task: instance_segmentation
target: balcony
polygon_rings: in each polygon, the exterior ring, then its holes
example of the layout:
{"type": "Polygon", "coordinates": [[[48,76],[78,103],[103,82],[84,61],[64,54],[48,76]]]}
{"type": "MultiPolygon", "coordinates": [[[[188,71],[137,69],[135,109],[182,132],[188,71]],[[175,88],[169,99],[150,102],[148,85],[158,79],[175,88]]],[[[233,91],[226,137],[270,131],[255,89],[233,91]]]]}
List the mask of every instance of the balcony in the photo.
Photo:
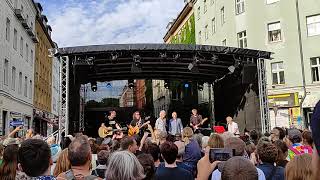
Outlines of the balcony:
{"type": "Polygon", "coordinates": [[[32,35],[34,36],[31,36],[32,41],[35,43],[39,43],[39,41],[36,35],[32,35]]]}
{"type": "Polygon", "coordinates": [[[21,20],[21,23],[23,27],[27,30],[31,28],[29,26],[26,19],[22,19],[24,20],[21,20]]]}
{"type": "Polygon", "coordinates": [[[27,31],[28,35],[32,37],[32,36],[36,36],[35,35],[32,29],[31,28],[27,29],[27,31]]]}
{"type": "Polygon", "coordinates": [[[21,9],[15,9],[14,12],[16,16],[20,21],[24,20],[23,16],[22,11],[21,9]]]}

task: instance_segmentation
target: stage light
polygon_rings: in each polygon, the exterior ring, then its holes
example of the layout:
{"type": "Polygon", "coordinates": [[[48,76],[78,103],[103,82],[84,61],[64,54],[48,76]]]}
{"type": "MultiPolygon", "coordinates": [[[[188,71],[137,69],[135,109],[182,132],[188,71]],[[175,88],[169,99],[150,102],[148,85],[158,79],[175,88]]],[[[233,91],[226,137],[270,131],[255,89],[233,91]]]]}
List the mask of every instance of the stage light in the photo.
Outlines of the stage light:
{"type": "Polygon", "coordinates": [[[189,63],[188,68],[191,72],[198,73],[199,71],[198,64],[200,64],[200,60],[198,56],[197,58],[196,54],[193,59],[193,62],[191,63],[189,63]]]}
{"type": "Polygon", "coordinates": [[[130,79],[129,81],[128,79],[128,87],[131,89],[135,88],[134,87],[134,80],[130,79]]]}
{"type": "Polygon", "coordinates": [[[217,63],[219,59],[218,55],[213,54],[211,59],[212,61],[211,60],[212,64],[217,64],[217,63]]]}
{"type": "Polygon", "coordinates": [[[106,85],[106,87],[110,89],[111,87],[112,89],[112,84],[108,82],[106,85]]]}
{"type": "Polygon", "coordinates": [[[138,55],[134,55],[133,57],[134,63],[136,67],[140,67],[141,65],[141,57],[138,55]]]}
{"type": "Polygon", "coordinates": [[[160,53],[160,57],[164,59],[168,58],[167,57],[167,54],[165,53],[160,53]]]}
{"type": "Polygon", "coordinates": [[[229,66],[228,69],[232,75],[233,72],[234,74],[235,68],[235,66],[231,65],[233,66],[229,66]]]}
{"type": "Polygon", "coordinates": [[[189,88],[190,84],[189,86],[189,83],[184,83],[184,87],[187,88],[189,88]]]}
{"type": "Polygon", "coordinates": [[[165,80],[164,83],[164,87],[167,89],[169,89],[170,83],[168,80],[165,80]]]}
{"type": "Polygon", "coordinates": [[[91,82],[91,90],[94,92],[98,91],[97,90],[97,82],[91,82]]]}
{"type": "Polygon", "coordinates": [[[199,82],[198,85],[198,89],[199,91],[203,91],[204,85],[204,83],[203,82],[199,82]]]}
{"type": "Polygon", "coordinates": [[[178,52],[177,54],[175,54],[173,58],[173,59],[175,63],[178,59],[179,61],[180,55],[178,52]]]}

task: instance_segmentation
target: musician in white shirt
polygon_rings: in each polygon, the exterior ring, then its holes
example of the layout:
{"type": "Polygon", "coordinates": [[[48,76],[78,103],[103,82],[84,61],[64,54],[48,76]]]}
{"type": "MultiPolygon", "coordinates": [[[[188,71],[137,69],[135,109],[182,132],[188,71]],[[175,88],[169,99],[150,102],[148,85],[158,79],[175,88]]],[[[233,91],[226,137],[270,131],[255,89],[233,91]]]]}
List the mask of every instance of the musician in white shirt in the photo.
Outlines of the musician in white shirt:
{"type": "Polygon", "coordinates": [[[228,127],[228,132],[229,132],[237,136],[241,135],[240,134],[239,130],[238,125],[235,121],[234,123],[232,117],[228,116],[226,119],[228,127]]]}

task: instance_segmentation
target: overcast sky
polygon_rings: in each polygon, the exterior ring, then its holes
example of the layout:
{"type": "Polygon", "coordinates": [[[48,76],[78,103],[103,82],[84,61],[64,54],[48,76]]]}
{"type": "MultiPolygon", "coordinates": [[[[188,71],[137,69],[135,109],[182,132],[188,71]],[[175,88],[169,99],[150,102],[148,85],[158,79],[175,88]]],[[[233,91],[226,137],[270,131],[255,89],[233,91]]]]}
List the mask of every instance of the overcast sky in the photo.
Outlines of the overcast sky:
{"type": "Polygon", "coordinates": [[[52,35],[53,40],[58,43],[59,47],[86,45],[99,44],[122,43],[162,43],[164,34],[166,33],[166,26],[170,20],[175,19],[184,6],[183,0],[38,0],[42,5],[45,13],[53,30],[52,35]]]}

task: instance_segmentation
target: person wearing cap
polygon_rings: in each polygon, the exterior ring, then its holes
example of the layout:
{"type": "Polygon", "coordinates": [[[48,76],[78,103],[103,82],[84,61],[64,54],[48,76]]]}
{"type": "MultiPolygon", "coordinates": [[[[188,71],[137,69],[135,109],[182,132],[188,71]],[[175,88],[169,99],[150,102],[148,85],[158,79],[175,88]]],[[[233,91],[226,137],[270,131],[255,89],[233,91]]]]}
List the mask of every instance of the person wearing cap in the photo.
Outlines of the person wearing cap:
{"type": "Polygon", "coordinates": [[[291,160],[297,155],[299,155],[307,153],[312,154],[312,147],[307,145],[306,146],[301,144],[302,140],[302,133],[297,129],[289,129],[288,132],[287,146],[289,147],[288,154],[288,159],[291,160]]]}

